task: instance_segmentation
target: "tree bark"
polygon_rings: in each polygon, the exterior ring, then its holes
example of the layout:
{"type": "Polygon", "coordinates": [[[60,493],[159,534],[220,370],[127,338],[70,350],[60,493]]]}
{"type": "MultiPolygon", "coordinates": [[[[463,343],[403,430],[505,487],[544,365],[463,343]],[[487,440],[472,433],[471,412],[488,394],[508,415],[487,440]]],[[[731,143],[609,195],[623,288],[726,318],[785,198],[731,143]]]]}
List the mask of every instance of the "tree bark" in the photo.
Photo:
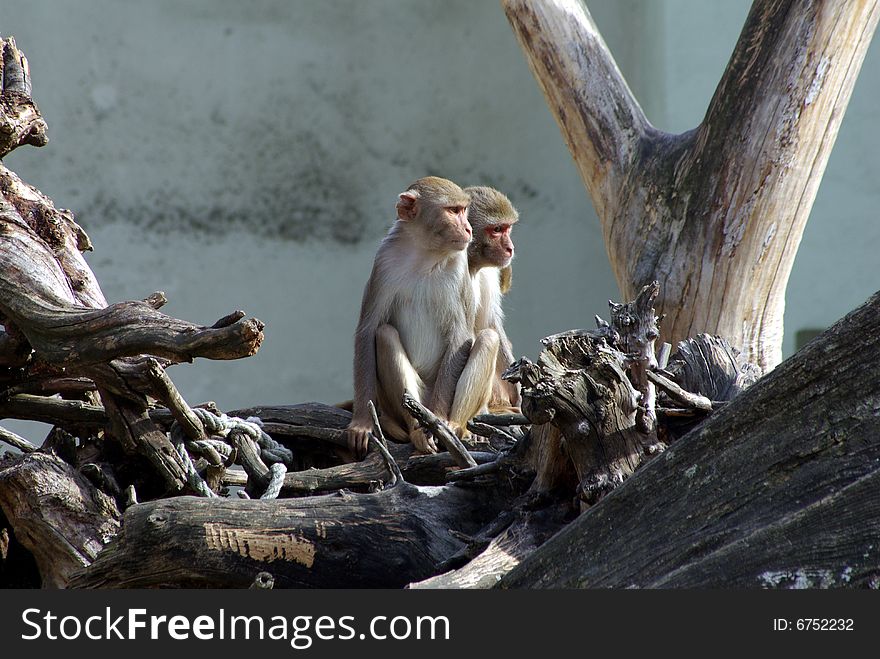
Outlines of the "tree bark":
{"type": "Polygon", "coordinates": [[[506,588],[635,587],[729,588],[734,587],[876,587],[880,581],[880,467],[880,330],[880,292],[858,308],[642,468],[621,486],[516,567],[500,584],[506,588]]]}
{"type": "Polygon", "coordinates": [[[877,0],[834,2],[790,0],[755,0],[733,54],[704,119],[696,129],[680,135],[666,134],[650,125],[624,81],[585,6],[578,0],[502,0],[502,5],[568,145],[600,219],[611,264],[624,299],[631,299],[649,281],[660,280],[663,291],[656,307],[664,315],[660,334],[672,344],[702,332],[723,336],[748,359],[766,371],[780,362],[785,288],[807,218],[866,51],[880,15],[877,0]]]}
{"type": "Polygon", "coordinates": [[[435,574],[439,565],[464,545],[459,535],[476,533],[482,525],[493,518],[508,501],[497,491],[452,486],[422,487],[402,483],[376,494],[356,494],[343,491],[334,495],[270,501],[252,501],[179,497],[134,506],[125,513],[122,532],[90,567],[71,580],[70,587],[247,587],[259,572],[270,572],[277,587],[399,587],[435,574]]]}
{"type": "Polygon", "coordinates": [[[53,588],[65,587],[71,575],[91,563],[103,548],[118,532],[120,513],[113,499],[99,490],[86,478],[61,459],[51,454],[32,453],[22,458],[0,460],[0,508],[13,527],[16,539],[35,557],[44,587],[53,588]]]}

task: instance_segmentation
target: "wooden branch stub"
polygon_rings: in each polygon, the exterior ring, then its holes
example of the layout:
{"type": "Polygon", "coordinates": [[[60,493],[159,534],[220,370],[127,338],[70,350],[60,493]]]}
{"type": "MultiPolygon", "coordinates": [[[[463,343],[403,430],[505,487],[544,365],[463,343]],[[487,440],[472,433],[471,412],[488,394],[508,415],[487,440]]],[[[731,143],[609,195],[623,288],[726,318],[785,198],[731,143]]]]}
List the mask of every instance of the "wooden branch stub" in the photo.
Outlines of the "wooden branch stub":
{"type": "Polygon", "coordinates": [[[422,405],[413,397],[409,394],[404,394],[403,401],[404,408],[416,419],[424,430],[440,441],[449,453],[453,455],[460,467],[475,467],[476,463],[462,443],[443,421],[422,405]]]}
{"type": "Polygon", "coordinates": [[[335,428],[329,428],[295,425],[284,423],[268,422],[264,422],[262,427],[264,431],[273,436],[280,436],[292,439],[305,438],[322,440],[330,444],[343,448],[347,448],[348,444],[345,431],[335,428]]]}
{"type": "Polygon", "coordinates": [[[375,406],[372,400],[368,400],[367,404],[373,424],[374,432],[374,436],[382,445],[387,447],[387,442],[381,427],[375,406]]]}
{"type": "Polygon", "coordinates": [[[25,394],[17,394],[0,401],[0,417],[44,422],[52,425],[71,426],[85,425],[98,426],[105,425],[108,421],[108,417],[103,407],[89,404],[79,400],[63,400],[55,398],[25,394]]]}
{"type": "Polygon", "coordinates": [[[143,300],[142,301],[154,309],[159,309],[166,304],[167,304],[168,300],[163,291],[156,291],[143,300]]]}
{"type": "Polygon", "coordinates": [[[180,457],[163,430],[151,419],[145,406],[136,406],[129,402],[117,399],[111,395],[106,395],[102,392],[102,399],[109,418],[113,436],[128,453],[137,452],[145,456],[154,467],[170,491],[181,492],[187,484],[187,470],[180,457]]]}
{"type": "Polygon", "coordinates": [[[482,414],[474,417],[475,421],[489,425],[496,426],[504,426],[527,425],[531,422],[522,414],[482,414]]]}
{"type": "Polygon", "coordinates": [[[44,146],[48,141],[47,126],[31,98],[32,88],[28,61],[18,48],[13,37],[0,40],[0,50],[3,54],[0,58],[0,119],[0,159],[20,145],[28,144],[37,147],[44,146]]]}
{"type": "Polygon", "coordinates": [[[709,413],[713,410],[712,401],[705,397],[698,394],[694,394],[683,389],[674,382],[659,374],[651,371],[647,371],[646,375],[648,379],[659,387],[674,400],[696,410],[709,413]]]}
{"type": "Polygon", "coordinates": [[[237,310],[223,317],[214,323],[211,327],[213,329],[218,329],[227,327],[237,322],[246,316],[245,312],[241,310],[237,310]]]}
{"type": "Polygon", "coordinates": [[[637,417],[637,425],[642,432],[649,433],[656,431],[656,392],[653,384],[647,376],[647,371],[656,368],[655,342],[659,335],[658,318],[652,304],[660,292],[659,282],[655,280],[641,289],[633,302],[620,304],[609,301],[611,312],[611,328],[616,341],[613,345],[626,354],[630,380],[641,395],[637,417]]]}
{"type": "Polygon", "coordinates": [[[205,428],[202,422],[187,404],[156,359],[150,359],[147,366],[147,373],[152,382],[154,391],[158,394],[158,398],[168,407],[175,419],[180,425],[184,433],[189,439],[197,441],[206,438],[205,428]]]}
{"type": "Polygon", "coordinates": [[[468,480],[484,475],[492,474],[500,470],[503,465],[499,460],[495,461],[474,466],[475,467],[465,468],[451,472],[446,476],[449,482],[468,480]]]}
{"type": "Polygon", "coordinates": [[[730,401],[761,378],[762,373],[758,367],[746,361],[738,350],[734,349],[726,339],[706,334],[702,334],[678,343],[676,353],[671,357],[666,369],[678,384],[685,390],[699,394],[713,401],[730,401]]]}
{"type": "Polygon", "coordinates": [[[607,344],[604,337],[594,332],[575,331],[549,337],[543,341],[545,348],[534,365],[524,364],[532,374],[533,384],[522,386],[522,406],[524,414],[532,420],[550,418],[549,424],[559,433],[531,430],[537,446],[534,459],[537,476],[532,488],[543,491],[566,485],[575,474],[579,496],[586,506],[592,505],[627,478],[645,459],[664,447],[653,432],[644,433],[637,427],[638,394],[626,374],[627,356],[607,344]]]}
{"type": "Polygon", "coordinates": [[[256,497],[262,494],[269,482],[270,475],[269,468],[262,460],[257,444],[243,433],[231,433],[229,438],[238,453],[238,461],[244,469],[248,476],[247,491],[251,497],[256,497]]]}
{"type": "Polygon", "coordinates": [[[38,448],[26,439],[7,429],[0,427],[0,442],[3,442],[25,453],[29,453],[38,450],[38,448]]]}
{"type": "Polygon", "coordinates": [[[664,408],[678,408],[682,403],[692,410],[694,406],[689,396],[699,396],[701,401],[697,406],[705,410],[697,414],[685,414],[668,409],[663,413],[668,417],[665,426],[668,442],[688,433],[705,420],[706,403],[710,402],[712,410],[716,410],[727,401],[732,400],[761,378],[761,372],[758,366],[745,362],[741,354],[721,337],[701,334],[679,343],[664,372],[656,373],[686,392],[688,396],[677,396],[674,388],[662,388],[659,398],[659,405],[664,408]]]}
{"type": "Polygon", "coordinates": [[[633,362],[643,362],[644,368],[656,368],[655,342],[659,335],[658,320],[653,304],[660,291],[659,281],[654,281],[641,289],[634,301],[623,304],[608,301],[611,312],[611,327],[617,335],[615,347],[622,351],[633,362]]]}
{"type": "Polygon", "coordinates": [[[375,446],[382,456],[391,475],[391,479],[387,486],[392,487],[404,480],[398,465],[388,449],[387,441],[381,428],[376,410],[371,399],[368,403],[368,407],[373,423],[373,432],[369,434],[370,443],[375,446]]]}

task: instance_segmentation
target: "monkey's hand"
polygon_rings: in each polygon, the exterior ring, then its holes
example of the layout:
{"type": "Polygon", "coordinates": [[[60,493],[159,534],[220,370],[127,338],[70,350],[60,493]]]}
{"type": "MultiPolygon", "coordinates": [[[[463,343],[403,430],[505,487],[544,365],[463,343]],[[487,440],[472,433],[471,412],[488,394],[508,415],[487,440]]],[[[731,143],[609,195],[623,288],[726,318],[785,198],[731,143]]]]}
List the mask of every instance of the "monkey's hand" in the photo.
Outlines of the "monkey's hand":
{"type": "Polygon", "coordinates": [[[450,421],[446,423],[450,429],[455,434],[458,439],[467,439],[472,436],[470,432],[466,427],[450,421]]]}
{"type": "Polygon", "coordinates": [[[434,439],[423,431],[421,428],[415,428],[409,434],[409,440],[413,445],[417,453],[428,454],[433,454],[437,453],[437,447],[434,439]]]}
{"type": "Polygon", "coordinates": [[[372,421],[360,422],[352,420],[346,431],[346,435],[348,447],[358,460],[365,458],[369,444],[369,439],[372,428],[372,421]]]}

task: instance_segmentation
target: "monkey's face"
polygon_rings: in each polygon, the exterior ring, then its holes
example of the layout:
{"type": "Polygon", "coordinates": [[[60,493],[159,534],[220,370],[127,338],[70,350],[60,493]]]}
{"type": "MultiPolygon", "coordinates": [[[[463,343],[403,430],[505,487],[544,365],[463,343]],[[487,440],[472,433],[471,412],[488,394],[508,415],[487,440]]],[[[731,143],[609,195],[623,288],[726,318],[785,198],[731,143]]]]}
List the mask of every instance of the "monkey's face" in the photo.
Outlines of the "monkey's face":
{"type": "Polygon", "coordinates": [[[504,220],[489,223],[479,228],[479,235],[475,237],[469,251],[469,260],[479,267],[494,267],[503,268],[510,264],[514,255],[514,247],[511,235],[513,222],[504,220]]]}
{"type": "Polygon", "coordinates": [[[419,241],[428,251],[443,254],[451,254],[466,249],[472,239],[472,230],[467,218],[468,206],[471,198],[461,188],[451,181],[437,177],[425,177],[415,182],[404,192],[400,194],[397,206],[398,219],[410,226],[409,232],[419,236],[419,241]]]}
{"type": "Polygon", "coordinates": [[[432,223],[435,248],[441,251],[458,251],[466,249],[470,244],[472,237],[472,229],[467,220],[467,204],[453,203],[448,205],[438,206],[433,209],[433,219],[432,223]]]}

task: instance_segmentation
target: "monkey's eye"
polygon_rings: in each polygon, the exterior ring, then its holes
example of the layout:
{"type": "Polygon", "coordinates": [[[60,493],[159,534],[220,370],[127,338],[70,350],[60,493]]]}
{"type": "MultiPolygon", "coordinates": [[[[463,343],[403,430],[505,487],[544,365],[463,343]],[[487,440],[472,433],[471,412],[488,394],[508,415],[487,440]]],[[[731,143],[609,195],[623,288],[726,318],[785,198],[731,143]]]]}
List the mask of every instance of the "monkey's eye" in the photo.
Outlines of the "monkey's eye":
{"type": "Polygon", "coordinates": [[[496,234],[500,234],[504,232],[506,228],[504,225],[496,225],[491,228],[492,232],[496,234]]]}
{"type": "Polygon", "coordinates": [[[457,215],[463,213],[466,209],[466,207],[462,206],[451,206],[446,209],[451,213],[455,215],[457,215]]]}

